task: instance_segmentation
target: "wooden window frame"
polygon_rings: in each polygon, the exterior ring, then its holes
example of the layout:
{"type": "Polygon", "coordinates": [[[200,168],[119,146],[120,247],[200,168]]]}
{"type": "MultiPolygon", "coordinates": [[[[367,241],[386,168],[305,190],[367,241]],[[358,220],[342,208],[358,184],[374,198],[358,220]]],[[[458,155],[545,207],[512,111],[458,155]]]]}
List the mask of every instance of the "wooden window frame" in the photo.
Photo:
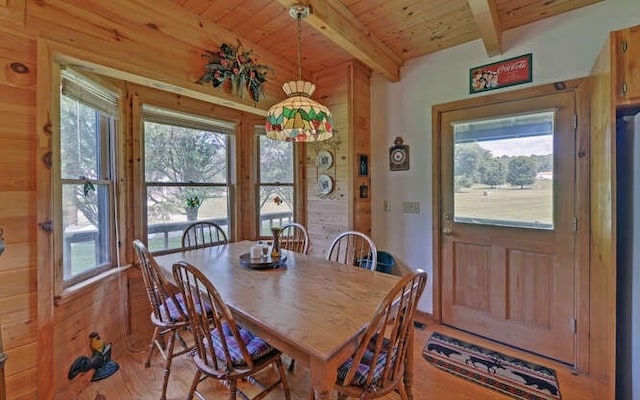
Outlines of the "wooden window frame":
{"type": "MultiPolygon", "coordinates": [[[[119,151],[122,141],[122,132],[121,93],[114,87],[94,76],[88,77],[81,74],[77,76],[91,83],[94,90],[102,90],[115,98],[113,116],[108,116],[104,108],[89,100],[84,101],[77,96],[78,92],[70,97],[94,110],[99,121],[100,137],[100,175],[97,179],[65,178],[61,177],[61,98],[63,94],[61,90],[54,91],[52,97],[52,109],[56,117],[51,129],[52,135],[51,145],[52,151],[52,219],[54,274],[54,294],[58,304],[64,298],[121,266],[118,249],[119,223],[116,216],[119,202],[117,196],[116,184],[121,174],[119,151]],[[94,267],[65,280],[64,236],[62,202],[62,190],[65,185],[81,184],[86,182],[96,185],[107,185],[107,209],[108,252],[109,262],[94,267]]],[[[54,88],[62,87],[62,75],[68,67],[61,63],[54,63],[52,82],[54,88]]]]}
{"type": "MultiPolygon", "coordinates": [[[[192,187],[225,188],[227,192],[227,210],[228,230],[227,234],[229,238],[235,237],[236,224],[235,213],[236,206],[235,201],[234,177],[235,173],[236,136],[239,125],[234,121],[227,121],[221,118],[206,116],[192,110],[185,109],[177,105],[171,106],[164,105],[160,106],[151,102],[144,101],[137,106],[141,109],[138,111],[140,128],[140,147],[139,151],[141,163],[140,170],[140,218],[144,241],[148,241],[147,200],[148,187],[173,186],[192,187]],[[225,124],[233,125],[233,129],[228,129],[224,132],[218,132],[214,129],[207,130],[226,135],[227,152],[226,157],[226,182],[222,183],[206,182],[147,182],[145,175],[145,154],[144,150],[145,134],[145,122],[153,122],[193,129],[203,129],[212,128],[216,125],[225,124]],[[141,110],[146,106],[156,109],[154,117],[152,121],[145,117],[145,111],[141,110]],[[159,112],[175,113],[181,117],[163,119],[159,112]],[[211,124],[207,126],[207,120],[211,120],[211,124]]],[[[181,248],[171,248],[151,252],[155,254],[164,254],[179,251],[181,248]]],[[[150,115],[155,112],[151,110],[150,115]]]]}
{"type": "Polygon", "coordinates": [[[255,172],[256,185],[255,196],[255,236],[259,239],[266,239],[272,237],[269,235],[262,235],[261,228],[260,201],[260,192],[261,188],[267,186],[292,187],[293,193],[292,218],[292,222],[299,222],[300,211],[299,206],[299,171],[296,167],[298,164],[298,156],[297,145],[292,142],[292,153],[293,158],[292,167],[292,174],[293,178],[291,183],[275,182],[261,182],[261,151],[260,140],[265,134],[264,129],[260,126],[255,126],[255,135],[256,157],[254,158],[256,163],[255,172]]]}

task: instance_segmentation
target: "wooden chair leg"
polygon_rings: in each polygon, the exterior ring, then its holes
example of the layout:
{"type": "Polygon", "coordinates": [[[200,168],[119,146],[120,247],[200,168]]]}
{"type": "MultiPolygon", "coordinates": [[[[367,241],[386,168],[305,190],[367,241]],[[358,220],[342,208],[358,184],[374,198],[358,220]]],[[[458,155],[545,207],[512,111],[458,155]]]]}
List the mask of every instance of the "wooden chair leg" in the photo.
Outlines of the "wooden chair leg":
{"type": "Polygon", "coordinates": [[[285,400],[290,400],[290,391],[283,364],[281,359],[277,359],[276,362],[276,366],[280,375],[280,382],[282,386],[284,392],[285,400]]]}
{"type": "Polygon", "coordinates": [[[399,394],[402,400],[408,400],[407,392],[406,391],[404,385],[404,383],[401,383],[398,387],[397,391],[399,394]]]}
{"type": "Polygon", "coordinates": [[[159,331],[159,327],[155,327],[153,335],[149,345],[148,355],[145,364],[144,364],[147,369],[150,365],[150,361],[155,347],[155,342],[157,339],[159,331]]]}
{"type": "Polygon", "coordinates": [[[229,400],[237,400],[237,381],[234,379],[233,379],[229,381],[230,385],[229,392],[229,400]]]}
{"type": "Polygon", "coordinates": [[[166,400],[166,390],[168,385],[168,381],[170,373],[173,356],[174,347],[175,345],[177,331],[173,330],[169,335],[167,350],[165,364],[163,374],[163,385],[161,397],[161,400],[166,400]]]}
{"type": "Polygon", "coordinates": [[[201,371],[197,370],[194,376],[194,378],[191,387],[187,396],[187,400],[191,400],[192,399],[198,385],[200,381],[201,375],[201,371]]]}

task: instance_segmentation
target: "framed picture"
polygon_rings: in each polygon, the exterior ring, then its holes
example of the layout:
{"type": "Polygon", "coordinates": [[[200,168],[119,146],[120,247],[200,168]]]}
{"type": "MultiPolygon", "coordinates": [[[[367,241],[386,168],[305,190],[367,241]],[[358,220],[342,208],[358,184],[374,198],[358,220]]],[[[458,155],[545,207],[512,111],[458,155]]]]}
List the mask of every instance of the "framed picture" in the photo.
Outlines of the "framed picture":
{"type": "Polygon", "coordinates": [[[520,84],[527,83],[532,81],[532,53],[493,63],[471,68],[469,73],[470,93],[472,94],[520,84]]]}
{"type": "Polygon", "coordinates": [[[365,184],[361,184],[359,187],[359,197],[362,198],[368,198],[368,186],[365,184]]]}
{"type": "Polygon", "coordinates": [[[363,154],[359,154],[358,156],[359,166],[359,173],[358,175],[362,177],[367,177],[369,176],[368,171],[368,155],[363,154]]]}

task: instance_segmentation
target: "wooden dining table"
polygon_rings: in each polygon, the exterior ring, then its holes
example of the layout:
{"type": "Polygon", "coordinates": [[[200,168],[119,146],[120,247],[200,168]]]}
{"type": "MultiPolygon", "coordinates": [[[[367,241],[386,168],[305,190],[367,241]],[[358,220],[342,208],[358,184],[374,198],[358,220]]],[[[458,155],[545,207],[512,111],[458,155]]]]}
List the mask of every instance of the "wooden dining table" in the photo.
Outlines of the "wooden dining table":
{"type": "MultiPolygon", "coordinates": [[[[240,262],[240,256],[249,252],[253,242],[244,241],[222,245],[168,254],[154,257],[169,279],[173,280],[171,272],[173,264],[179,261],[186,261],[201,270],[218,290],[239,323],[283,352],[295,358],[297,362],[309,367],[312,384],[316,399],[328,400],[334,386],[338,367],[354,353],[358,340],[381,301],[398,281],[399,277],[356,267],[343,265],[320,258],[284,250],[282,254],[286,259],[282,267],[267,269],[255,269],[240,262]]],[[[411,377],[406,376],[407,383],[410,393],[411,377]]]]}

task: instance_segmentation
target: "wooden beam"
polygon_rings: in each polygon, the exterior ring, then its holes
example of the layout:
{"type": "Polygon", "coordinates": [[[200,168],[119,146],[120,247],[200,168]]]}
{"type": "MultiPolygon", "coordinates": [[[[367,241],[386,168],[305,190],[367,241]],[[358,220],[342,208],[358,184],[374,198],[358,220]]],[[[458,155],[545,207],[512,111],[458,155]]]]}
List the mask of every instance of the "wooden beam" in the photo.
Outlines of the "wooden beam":
{"type": "MultiPolygon", "coordinates": [[[[392,82],[400,81],[399,70],[403,60],[397,55],[380,40],[361,22],[338,0],[309,0],[305,2],[311,9],[311,13],[304,21],[373,70],[382,74],[392,82]]],[[[287,8],[299,1],[293,0],[276,0],[287,8]]]]}
{"type": "Polygon", "coordinates": [[[468,0],[468,3],[471,10],[479,32],[489,57],[502,54],[501,33],[499,26],[497,8],[494,0],[468,0]]]}

